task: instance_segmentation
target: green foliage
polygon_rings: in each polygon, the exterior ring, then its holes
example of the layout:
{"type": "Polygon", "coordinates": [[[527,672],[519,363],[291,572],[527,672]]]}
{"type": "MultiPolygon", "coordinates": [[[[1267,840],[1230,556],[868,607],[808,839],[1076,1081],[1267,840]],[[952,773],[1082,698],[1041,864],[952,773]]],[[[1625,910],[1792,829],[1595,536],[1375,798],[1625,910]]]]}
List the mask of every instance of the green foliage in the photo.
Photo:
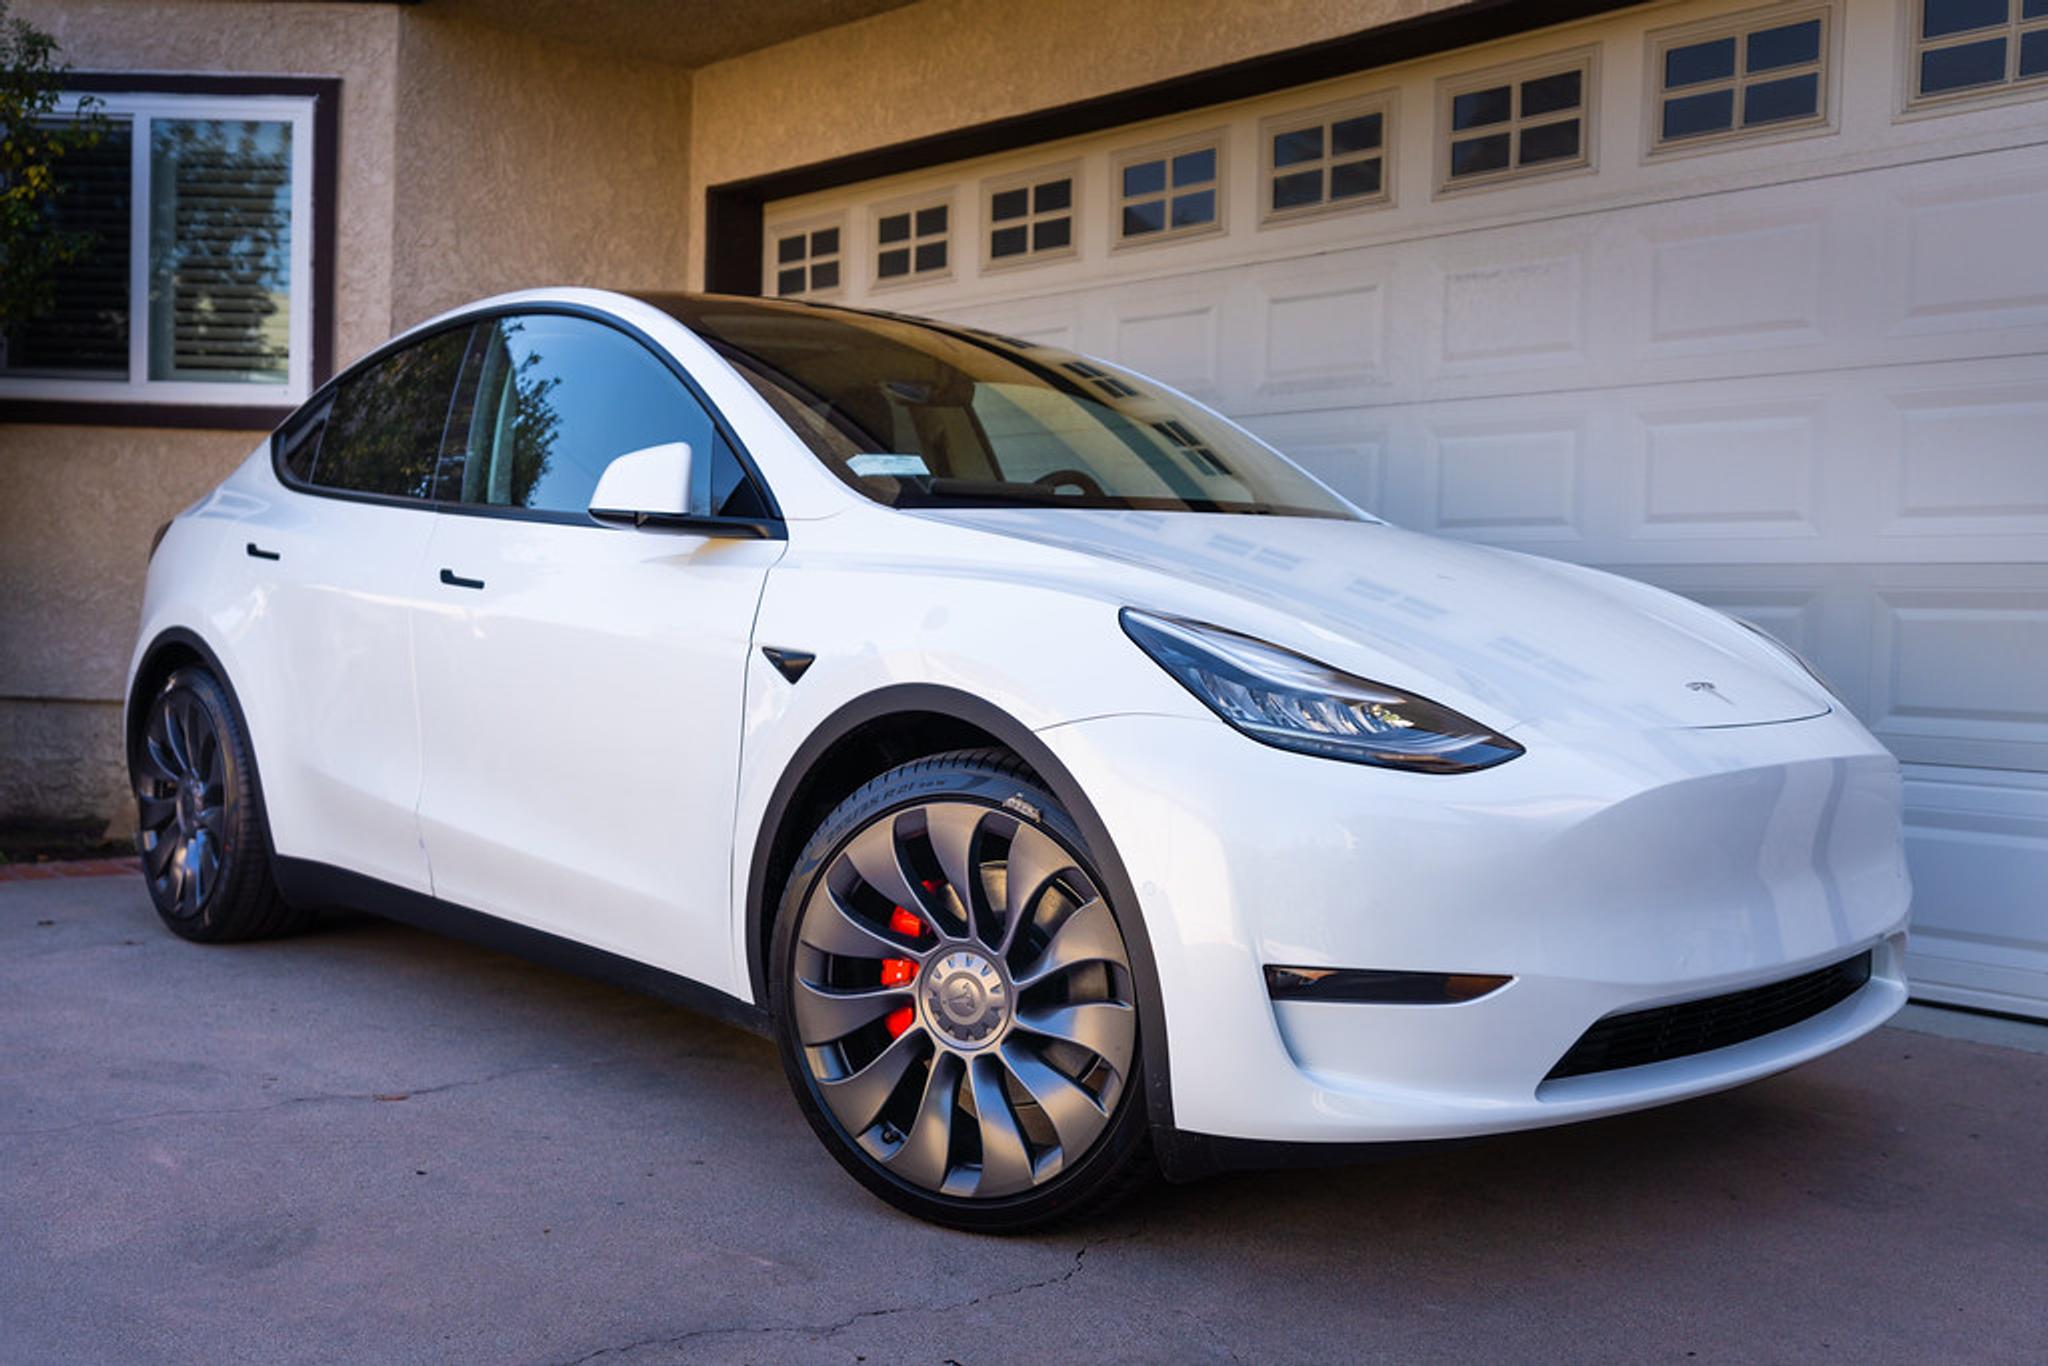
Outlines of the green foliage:
{"type": "Polygon", "coordinates": [[[0,0],[0,329],[39,317],[54,306],[57,269],[82,257],[94,244],[93,234],[65,228],[57,213],[63,159],[96,145],[106,135],[107,121],[97,100],[86,99],[75,116],[56,116],[67,68],[58,62],[54,38],[8,12],[7,0],[0,0]]]}

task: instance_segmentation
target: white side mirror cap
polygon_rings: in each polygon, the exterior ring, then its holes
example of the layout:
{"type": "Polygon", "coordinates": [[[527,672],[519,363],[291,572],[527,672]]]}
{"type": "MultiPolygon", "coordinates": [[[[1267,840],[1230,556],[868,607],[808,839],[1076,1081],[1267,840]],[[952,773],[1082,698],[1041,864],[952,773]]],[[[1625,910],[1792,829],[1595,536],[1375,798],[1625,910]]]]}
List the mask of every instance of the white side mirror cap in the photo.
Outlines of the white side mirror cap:
{"type": "Polygon", "coordinates": [[[588,507],[591,515],[601,520],[638,523],[650,518],[680,518],[688,516],[693,452],[687,442],[672,442],[646,447],[614,458],[605,470],[592,493],[588,507]]]}

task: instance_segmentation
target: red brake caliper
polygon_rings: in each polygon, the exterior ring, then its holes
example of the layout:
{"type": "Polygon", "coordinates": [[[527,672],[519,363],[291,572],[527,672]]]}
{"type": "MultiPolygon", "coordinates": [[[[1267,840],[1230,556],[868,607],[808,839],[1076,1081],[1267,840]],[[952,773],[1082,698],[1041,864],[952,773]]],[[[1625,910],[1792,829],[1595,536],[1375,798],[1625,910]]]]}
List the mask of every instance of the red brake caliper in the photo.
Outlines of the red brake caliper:
{"type": "MultiPolygon", "coordinates": [[[[916,976],[917,966],[914,960],[902,958],[888,958],[881,961],[881,984],[886,987],[908,985],[916,976]]],[[[917,916],[902,906],[895,906],[889,924],[893,931],[914,939],[923,937],[926,928],[917,916]]],[[[907,1005],[891,1011],[884,1019],[885,1026],[892,1037],[898,1037],[909,1028],[914,1018],[914,1009],[907,1005]]]]}

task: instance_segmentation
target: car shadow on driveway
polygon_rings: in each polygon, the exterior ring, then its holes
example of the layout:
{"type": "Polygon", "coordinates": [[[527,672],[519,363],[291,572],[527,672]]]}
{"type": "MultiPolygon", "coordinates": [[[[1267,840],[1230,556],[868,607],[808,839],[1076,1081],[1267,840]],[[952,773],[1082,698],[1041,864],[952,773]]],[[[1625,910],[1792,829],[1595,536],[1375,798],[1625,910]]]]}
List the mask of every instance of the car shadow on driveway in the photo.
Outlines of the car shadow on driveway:
{"type": "Polygon", "coordinates": [[[299,939],[221,949],[188,945],[162,931],[134,879],[101,877],[0,886],[0,1356],[44,1358],[496,1360],[824,1360],[1695,1358],[2031,1359],[2048,1335],[2047,1062],[2016,1050],[1885,1029],[1827,1059],[1733,1092],[1648,1112],[1347,1167],[1241,1174],[1152,1191],[1090,1226],[999,1240],[936,1230],[893,1213],[848,1180],[808,1133],[767,1042],[663,1004],[369,918],[337,917],[299,939]]]}

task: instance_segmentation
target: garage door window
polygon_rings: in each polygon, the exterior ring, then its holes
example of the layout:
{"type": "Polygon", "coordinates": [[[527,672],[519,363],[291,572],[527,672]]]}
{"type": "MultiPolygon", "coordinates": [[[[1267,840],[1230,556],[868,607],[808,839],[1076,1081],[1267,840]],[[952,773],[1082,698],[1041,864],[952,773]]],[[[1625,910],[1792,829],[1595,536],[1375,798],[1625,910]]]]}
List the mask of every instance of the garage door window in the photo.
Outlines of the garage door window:
{"type": "Polygon", "coordinates": [[[946,275],[949,271],[950,205],[944,202],[889,208],[878,213],[875,220],[875,278],[878,285],[946,275]]]}
{"type": "Polygon", "coordinates": [[[1172,148],[1127,154],[1118,161],[1117,182],[1119,190],[1118,239],[1124,245],[1196,235],[1217,230],[1221,222],[1221,138],[1212,137],[1172,148]]]}
{"type": "Polygon", "coordinates": [[[841,283],[841,229],[837,223],[798,229],[783,229],[772,232],[775,293],[787,297],[819,296],[837,290],[841,283]]]}
{"type": "Polygon", "coordinates": [[[1655,81],[1653,151],[1693,145],[1725,135],[1783,131],[1823,123],[1826,110],[1826,10],[1788,19],[1782,11],[1773,11],[1768,22],[1754,19],[1703,31],[1695,28],[1653,42],[1652,76],[1655,81]]]}
{"type": "Polygon", "coordinates": [[[1055,173],[1045,171],[986,184],[984,206],[987,226],[986,259],[990,266],[1004,266],[1071,255],[1074,250],[1075,177],[1071,169],[1055,173]]]}
{"type": "Polygon", "coordinates": [[[2048,82],[2048,0],[1910,0],[1913,41],[1910,102],[1917,103],[1963,98],[2048,82]]]}
{"type": "Polygon", "coordinates": [[[1462,188],[1588,165],[1593,55],[1586,51],[1514,68],[1474,74],[1441,87],[1442,171],[1440,182],[1445,188],[1462,188]]]}
{"type": "Polygon", "coordinates": [[[1268,221],[1310,215],[1326,209],[1389,203],[1390,181],[1385,164],[1390,137],[1390,101],[1381,97],[1332,109],[1292,114],[1268,121],[1262,127],[1262,143],[1266,159],[1264,215],[1268,221]]]}

